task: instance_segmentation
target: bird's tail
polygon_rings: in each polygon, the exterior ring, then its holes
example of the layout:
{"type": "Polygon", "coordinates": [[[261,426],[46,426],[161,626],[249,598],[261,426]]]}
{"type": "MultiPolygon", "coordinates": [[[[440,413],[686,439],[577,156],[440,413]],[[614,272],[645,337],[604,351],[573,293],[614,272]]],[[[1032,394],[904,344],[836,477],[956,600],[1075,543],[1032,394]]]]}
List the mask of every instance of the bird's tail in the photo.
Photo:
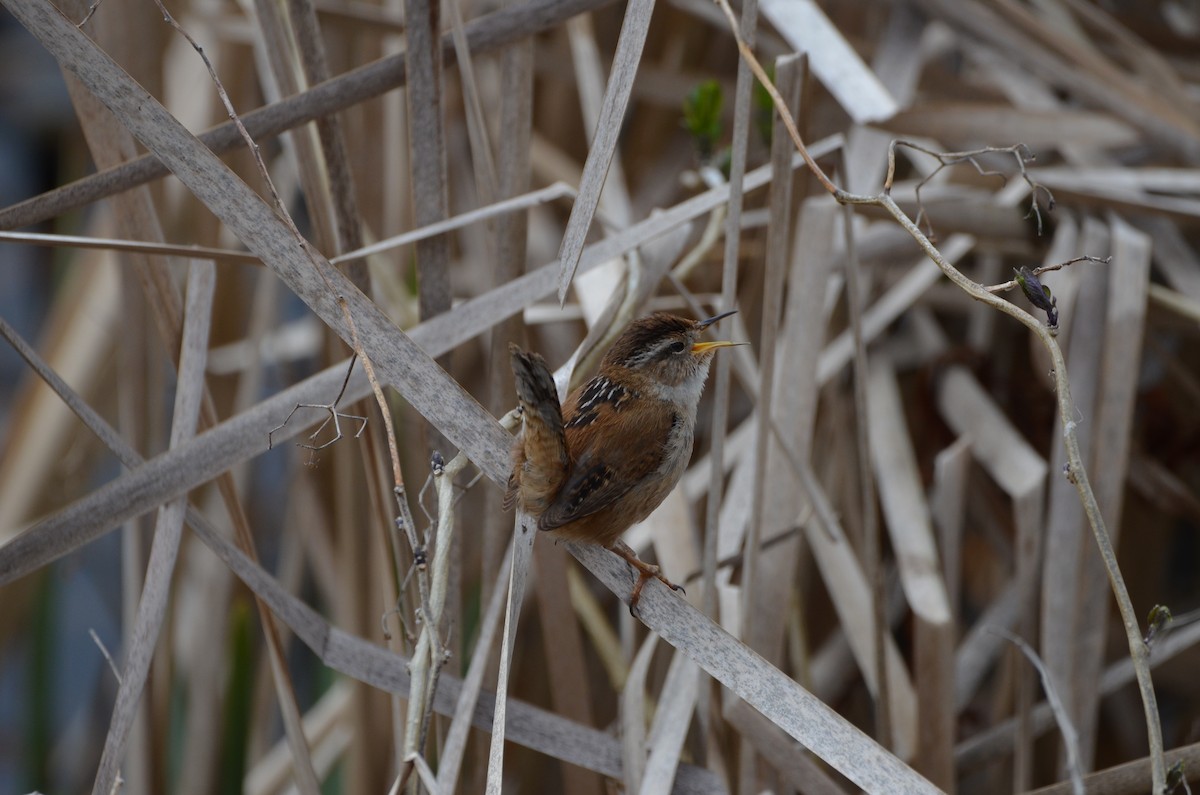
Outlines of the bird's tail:
{"type": "Polygon", "coordinates": [[[543,358],[538,354],[524,351],[515,345],[510,345],[511,361],[519,404],[523,414],[523,430],[513,449],[513,470],[504,500],[504,508],[509,508],[519,500],[523,510],[536,515],[543,512],[558,492],[568,466],[568,459],[561,408],[553,378],[543,358]]]}

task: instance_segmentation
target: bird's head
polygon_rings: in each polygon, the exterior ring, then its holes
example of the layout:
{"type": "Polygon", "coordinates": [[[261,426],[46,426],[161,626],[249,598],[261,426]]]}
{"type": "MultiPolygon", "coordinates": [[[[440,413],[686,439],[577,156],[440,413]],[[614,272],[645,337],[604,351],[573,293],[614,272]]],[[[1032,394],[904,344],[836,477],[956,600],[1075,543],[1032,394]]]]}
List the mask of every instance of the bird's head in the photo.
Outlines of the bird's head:
{"type": "Polygon", "coordinates": [[[601,371],[611,378],[635,382],[643,389],[659,393],[659,397],[697,402],[716,349],[741,344],[727,341],[701,341],[700,337],[710,325],[736,312],[732,310],[704,320],[696,321],[661,312],[634,321],[613,344],[602,360],[601,371]]]}

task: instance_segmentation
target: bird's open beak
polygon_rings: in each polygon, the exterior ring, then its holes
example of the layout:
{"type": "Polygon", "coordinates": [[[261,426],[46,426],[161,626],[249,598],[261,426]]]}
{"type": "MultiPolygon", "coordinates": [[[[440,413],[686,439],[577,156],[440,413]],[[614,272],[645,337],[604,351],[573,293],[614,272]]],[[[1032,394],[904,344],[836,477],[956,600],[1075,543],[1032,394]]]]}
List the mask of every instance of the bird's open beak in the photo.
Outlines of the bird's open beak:
{"type": "Polygon", "coordinates": [[[730,347],[747,344],[743,342],[721,341],[705,341],[694,343],[691,348],[691,352],[696,355],[701,354],[707,351],[719,348],[730,347]]]}
{"type": "MultiPolygon", "coordinates": [[[[744,344],[730,341],[715,341],[713,342],[697,342],[692,345],[691,352],[694,355],[698,355],[710,350],[725,347],[729,347],[744,344]]],[[[736,308],[698,322],[697,325],[700,330],[705,329],[722,319],[736,313],[736,308]]]]}

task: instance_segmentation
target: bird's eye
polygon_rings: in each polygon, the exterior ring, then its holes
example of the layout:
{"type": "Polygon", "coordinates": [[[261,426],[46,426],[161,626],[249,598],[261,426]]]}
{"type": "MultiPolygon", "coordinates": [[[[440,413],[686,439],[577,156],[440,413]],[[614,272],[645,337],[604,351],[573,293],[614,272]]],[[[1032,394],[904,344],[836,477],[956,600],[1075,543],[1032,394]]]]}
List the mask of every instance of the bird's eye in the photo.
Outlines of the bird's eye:
{"type": "Polygon", "coordinates": [[[685,342],[681,341],[674,341],[668,348],[668,352],[674,355],[677,355],[683,353],[687,347],[685,342]]]}

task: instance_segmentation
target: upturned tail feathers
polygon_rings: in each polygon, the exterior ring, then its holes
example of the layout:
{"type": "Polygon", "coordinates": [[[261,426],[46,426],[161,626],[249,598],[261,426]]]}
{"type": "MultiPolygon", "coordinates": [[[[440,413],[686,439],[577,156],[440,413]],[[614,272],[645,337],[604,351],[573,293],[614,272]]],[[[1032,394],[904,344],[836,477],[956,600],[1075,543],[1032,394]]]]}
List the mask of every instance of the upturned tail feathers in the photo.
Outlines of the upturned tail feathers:
{"type": "Polygon", "coordinates": [[[561,409],[554,380],[543,358],[538,354],[524,351],[510,343],[511,361],[519,403],[523,413],[523,429],[513,448],[513,470],[504,500],[504,508],[511,508],[519,499],[522,509],[537,516],[546,509],[557,493],[566,474],[569,463],[561,409]]]}

